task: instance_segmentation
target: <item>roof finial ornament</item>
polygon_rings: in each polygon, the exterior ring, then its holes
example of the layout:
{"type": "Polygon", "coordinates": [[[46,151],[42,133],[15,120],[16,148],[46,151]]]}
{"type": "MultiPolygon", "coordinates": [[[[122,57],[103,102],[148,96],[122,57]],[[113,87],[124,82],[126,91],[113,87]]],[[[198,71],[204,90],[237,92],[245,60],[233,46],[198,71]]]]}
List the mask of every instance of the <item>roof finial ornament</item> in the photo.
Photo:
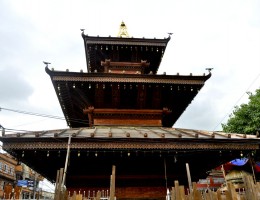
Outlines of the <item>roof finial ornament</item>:
{"type": "Polygon", "coordinates": [[[206,68],[206,71],[207,69],[210,74],[211,72],[211,71],[215,68],[206,68]]]}
{"type": "Polygon", "coordinates": [[[168,35],[170,38],[173,33],[169,32],[168,35]]]}
{"type": "Polygon", "coordinates": [[[127,28],[124,22],[122,20],[119,30],[118,37],[127,37],[128,39],[129,35],[127,29],[127,28]]]}
{"type": "Polygon", "coordinates": [[[82,37],[83,35],[84,37],[84,30],[86,29],[80,29],[82,37]]]}
{"type": "Polygon", "coordinates": [[[51,63],[44,61],[43,62],[46,66],[47,68],[50,63],[51,65],[51,63]]]}

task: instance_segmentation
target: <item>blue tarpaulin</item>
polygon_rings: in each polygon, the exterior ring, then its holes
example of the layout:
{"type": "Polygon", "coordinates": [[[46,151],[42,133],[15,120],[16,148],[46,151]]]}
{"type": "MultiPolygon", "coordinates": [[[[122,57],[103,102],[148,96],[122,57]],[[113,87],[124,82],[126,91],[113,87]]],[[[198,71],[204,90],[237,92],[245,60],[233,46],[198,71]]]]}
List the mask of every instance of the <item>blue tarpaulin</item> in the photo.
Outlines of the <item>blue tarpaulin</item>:
{"type": "Polygon", "coordinates": [[[18,180],[17,185],[18,186],[22,186],[27,187],[28,181],[26,180],[18,180]]]}
{"type": "Polygon", "coordinates": [[[237,166],[241,166],[245,165],[248,161],[248,158],[243,158],[239,159],[235,159],[229,162],[232,163],[230,164],[237,166]]]}

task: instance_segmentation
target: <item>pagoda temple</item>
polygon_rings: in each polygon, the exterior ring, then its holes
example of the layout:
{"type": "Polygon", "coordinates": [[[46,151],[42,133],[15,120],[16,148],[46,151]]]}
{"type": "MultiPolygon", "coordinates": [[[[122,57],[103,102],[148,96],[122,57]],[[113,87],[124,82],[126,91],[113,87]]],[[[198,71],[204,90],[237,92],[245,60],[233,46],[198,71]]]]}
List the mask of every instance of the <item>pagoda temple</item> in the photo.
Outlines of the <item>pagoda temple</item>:
{"type": "Polygon", "coordinates": [[[211,77],[211,73],[199,75],[179,75],[157,74],[158,70],[171,37],[160,39],[137,38],[129,37],[126,26],[122,21],[118,37],[111,37],[89,36],[82,30],[82,36],[85,49],[87,72],[56,71],[47,65],[45,69],[52,82],[69,129],[3,134],[0,139],[3,143],[3,148],[54,183],[58,169],[64,167],[69,138],[71,138],[69,159],[65,185],[69,191],[80,191],[86,193],[99,190],[106,191],[110,184],[110,178],[112,166],[116,166],[115,195],[118,199],[165,199],[167,189],[173,186],[175,180],[179,180],[180,184],[188,185],[185,163],[189,163],[192,181],[196,181],[207,176],[207,171],[227,161],[237,157],[242,152],[246,154],[259,149],[259,138],[254,135],[235,134],[197,130],[173,128],[174,124],[196,96],[207,80],[211,77]]]}

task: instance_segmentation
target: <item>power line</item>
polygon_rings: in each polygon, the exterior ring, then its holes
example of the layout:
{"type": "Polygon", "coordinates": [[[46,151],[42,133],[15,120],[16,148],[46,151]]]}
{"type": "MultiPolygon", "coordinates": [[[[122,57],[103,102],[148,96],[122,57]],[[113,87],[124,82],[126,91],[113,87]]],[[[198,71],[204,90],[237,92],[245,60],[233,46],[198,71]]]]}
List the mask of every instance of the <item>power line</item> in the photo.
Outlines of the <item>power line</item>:
{"type": "Polygon", "coordinates": [[[251,83],[246,90],[235,103],[229,111],[230,112],[227,112],[217,125],[214,127],[213,131],[217,130],[216,129],[224,120],[229,114],[231,111],[232,113],[233,108],[237,105],[244,95],[248,92],[251,87],[259,77],[260,76],[260,72],[256,77],[251,83]]]}
{"type": "MultiPolygon", "coordinates": [[[[3,110],[17,113],[22,114],[35,116],[39,117],[43,117],[53,119],[62,120],[66,120],[66,118],[58,116],[44,114],[36,113],[25,111],[18,110],[7,108],[0,107],[0,111],[3,110]]],[[[73,122],[84,124],[88,124],[88,121],[86,117],[86,120],[77,119],[73,118],[68,119],[70,120],[68,121],[73,122]]]]}
{"type": "Polygon", "coordinates": [[[11,109],[7,108],[0,107],[0,110],[4,110],[18,113],[23,114],[36,116],[50,118],[54,119],[65,120],[65,119],[66,118],[57,116],[42,114],[36,113],[24,111],[11,109]]]}

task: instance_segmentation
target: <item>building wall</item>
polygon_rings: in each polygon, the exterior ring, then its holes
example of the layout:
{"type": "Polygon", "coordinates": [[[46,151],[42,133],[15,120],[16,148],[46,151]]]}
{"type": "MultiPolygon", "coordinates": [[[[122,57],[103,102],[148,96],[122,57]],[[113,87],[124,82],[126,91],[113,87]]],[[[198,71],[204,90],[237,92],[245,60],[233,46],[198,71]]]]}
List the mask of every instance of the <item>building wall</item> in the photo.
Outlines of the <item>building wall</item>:
{"type": "MultiPolygon", "coordinates": [[[[16,198],[24,198],[29,197],[27,198],[32,198],[34,193],[32,188],[24,187],[20,187],[16,186],[17,181],[20,180],[32,180],[36,181],[36,187],[38,187],[39,181],[43,181],[43,177],[30,168],[24,164],[22,163],[18,163],[16,159],[10,155],[6,153],[0,153],[0,199],[5,198],[3,197],[8,198],[15,194],[16,198]]],[[[51,199],[51,194],[47,193],[47,198],[51,199]]],[[[35,192],[36,197],[37,196],[39,192],[35,192]]]]}
{"type": "Polygon", "coordinates": [[[16,180],[15,167],[17,164],[17,162],[15,158],[8,154],[4,153],[0,153],[0,198],[4,197],[3,196],[4,191],[4,187],[7,185],[9,185],[13,186],[16,180]]]}

